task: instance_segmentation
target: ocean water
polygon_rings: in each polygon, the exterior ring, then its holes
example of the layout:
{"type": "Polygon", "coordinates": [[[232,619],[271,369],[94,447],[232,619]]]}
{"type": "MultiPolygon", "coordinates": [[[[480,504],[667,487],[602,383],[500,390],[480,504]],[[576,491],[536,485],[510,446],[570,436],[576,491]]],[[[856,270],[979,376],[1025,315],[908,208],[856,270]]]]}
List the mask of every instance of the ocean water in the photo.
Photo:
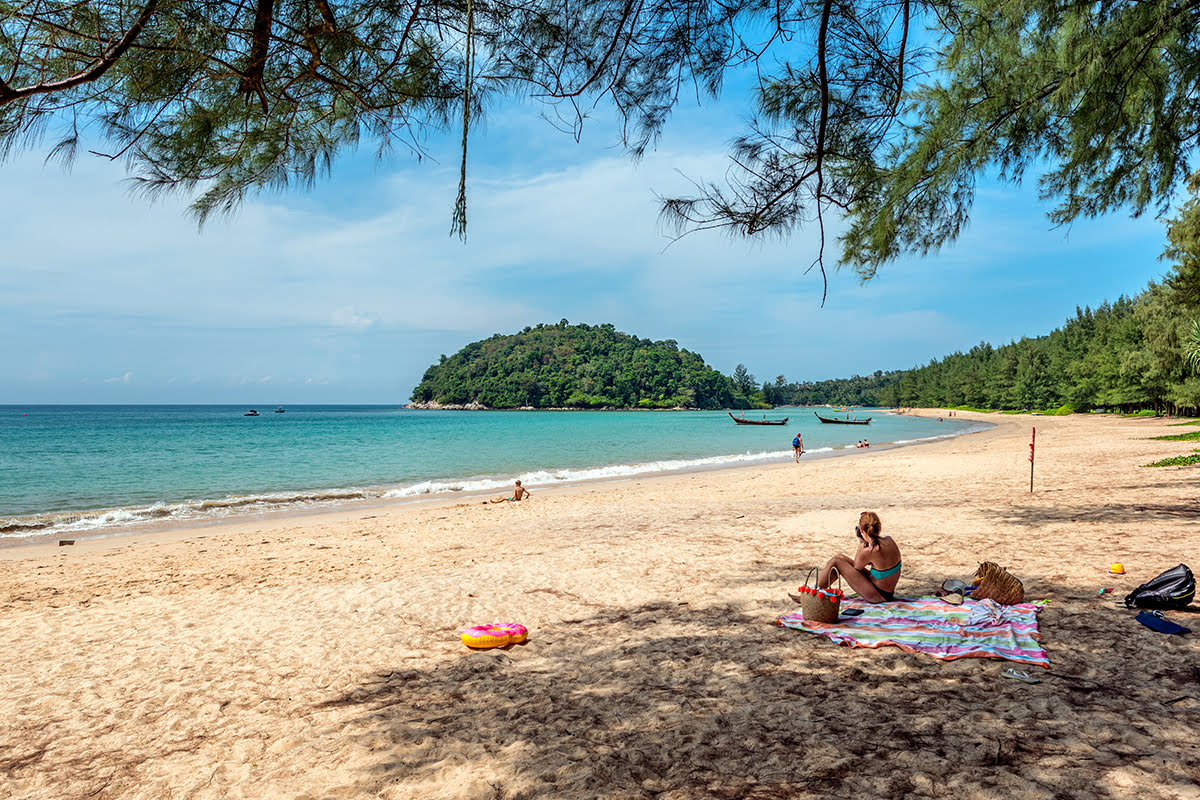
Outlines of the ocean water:
{"type": "MultiPolygon", "coordinates": [[[[833,414],[829,409],[779,408],[765,414],[766,419],[791,418],[786,426],[736,426],[725,411],[428,411],[385,406],[294,406],[281,413],[262,407],[260,417],[245,417],[244,406],[0,406],[0,544],[65,533],[106,535],[143,522],[209,519],[296,507],[331,506],[352,501],[415,498],[434,494],[507,489],[516,477],[536,492],[539,486],[668,471],[790,460],[792,436],[802,433],[809,458],[854,451],[855,442],[868,437],[873,447],[914,442],[962,434],[988,425],[949,418],[941,421],[856,408],[850,415],[874,418],[868,426],[822,425],[812,413],[833,414]]],[[[749,418],[763,418],[763,412],[746,412],[749,418]]]]}

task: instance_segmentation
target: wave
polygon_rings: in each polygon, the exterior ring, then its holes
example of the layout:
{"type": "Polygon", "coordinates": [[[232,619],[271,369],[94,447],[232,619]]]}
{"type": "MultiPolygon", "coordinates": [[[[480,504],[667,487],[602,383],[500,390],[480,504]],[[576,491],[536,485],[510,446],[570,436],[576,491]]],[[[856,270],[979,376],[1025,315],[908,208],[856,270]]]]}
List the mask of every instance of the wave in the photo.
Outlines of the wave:
{"type": "Polygon", "coordinates": [[[174,502],[159,502],[151,505],[61,512],[51,512],[26,516],[0,519],[0,539],[14,539],[51,534],[96,532],[111,528],[123,528],[151,522],[160,522],[217,519],[238,515],[278,510],[290,507],[329,505],[380,496],[382,492],[356,489],[339,489],[327,491],[290,493],[276,493],[174,502]]]}
{"type": "MultiPolygon", "coordinates": [[[[229,517],[299,508],[330,507],[357,501],[410,499],[454,493],[477,493],[510,488],[513,477],[480,476],[471,478],[429,480],[397,487],[343,488],[320,491],[283,492],[170,502],[159,502],[152,505],[46,513],[0,519],[0,540],[14,541],[66,533],[102,533],[109,529],[118,529],[158,522],[217,520],[229,517]]],[[[784,458],[789,453],[780,451],[687,459],[668,460],[577,469],[527,471],[516,476],[529,486],[575,483],[665,472],[767,462],[784,458]]]]}
{"type": "MultiPolygon", "coordinates": [[[[203,521],[293,509],[333,507],[357,501],[379,501],[413,499],[457,493],[472,494],[509,489],[515,477],[531,487],[569,484],[671,472],[708,469],[788,460],[792,457],[790,449],[695,458],[665,459],[646,462],[559,470],[546,469],[515,473],[502,477],[494,475],[426,480],[402,486],[358,488],[354,487],[312,491],[281,492],[168,502],[164,501],[149,505],[75,511],[61,511],[0,519],[0,541],[12,544],[66,533],[104,535],[119,533],[122,529],[156,523],[203,521]]],[[[875,443],[902,445],[945,438],[990,427],[986,424],[959,431],[918,438],[875,443]]],[[[847,447],[823,447],[805,451],[814,455],[831,454],[847,447]]]]}
{"type": "MultiPolygon", "coordinates": [[[[790,457],[790,451],[774,451],[688,459],[662,460],[648,462],[562,470],[535,470],[515,476],[527,485],[566,484],[668,472],[767,462],[790,457]]],[[[509,488],[513,478],[478,477],[455,480],[448,479],[427,481],[386,491],[383,496],[386,500],[447,492],[478,492],[509,488]]]]}

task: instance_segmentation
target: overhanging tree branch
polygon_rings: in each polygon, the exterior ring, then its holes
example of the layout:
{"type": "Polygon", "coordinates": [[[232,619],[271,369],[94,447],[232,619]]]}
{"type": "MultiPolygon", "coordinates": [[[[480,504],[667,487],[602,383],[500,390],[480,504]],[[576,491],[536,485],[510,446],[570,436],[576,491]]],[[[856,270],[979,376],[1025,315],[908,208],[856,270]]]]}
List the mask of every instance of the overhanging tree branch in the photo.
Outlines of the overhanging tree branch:
{"type": "Polygon", "coordinates": [[[0,78],[0,106],[34,95],[52,93],[62,91],[97,80],[114,65],[133,44],[157,9],[159,0],[148,0],[135,22],[117,42],[103,51],[96,59],[94,64],[82,72],[57,81],[45,82],[14,89],[0,78]]]}
{"type": "Polygon", "coordinates": [[[257,0],[250,50],[246,68],[243,72],[239,90],[248,100],[252,94],[258,94],[264,115],[269,111],[268,101],[263,86],[263,81],[270,42],[275,0],[257,0]]]}

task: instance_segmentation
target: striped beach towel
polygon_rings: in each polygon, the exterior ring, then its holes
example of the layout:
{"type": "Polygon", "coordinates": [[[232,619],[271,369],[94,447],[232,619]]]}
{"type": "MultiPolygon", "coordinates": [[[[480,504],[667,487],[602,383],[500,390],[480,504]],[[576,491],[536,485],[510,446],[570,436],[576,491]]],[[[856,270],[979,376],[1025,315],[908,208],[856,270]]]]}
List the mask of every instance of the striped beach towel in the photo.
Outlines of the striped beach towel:
{"type": "Polygon", "coordinates": [[[842,617],[835,623],[806,622],[800,611],[779,619],[780,625],[826,636],[835,642],[854,647],[874,648],[892,644],[908,652],[923,653],[942,660],[965,658],[999,658],[1026,664],[1050,666],[1045,651],[1041,648],[1037,617],[1040,604],[1030,602],[1005,607],[990,600],[967,600],[959,607],[931,597],[927,598],[898,598],[892,602],[873,605],[852,599],[842,603],[842,609],[861,608],[864,614],[854,617],[842,617]]]}

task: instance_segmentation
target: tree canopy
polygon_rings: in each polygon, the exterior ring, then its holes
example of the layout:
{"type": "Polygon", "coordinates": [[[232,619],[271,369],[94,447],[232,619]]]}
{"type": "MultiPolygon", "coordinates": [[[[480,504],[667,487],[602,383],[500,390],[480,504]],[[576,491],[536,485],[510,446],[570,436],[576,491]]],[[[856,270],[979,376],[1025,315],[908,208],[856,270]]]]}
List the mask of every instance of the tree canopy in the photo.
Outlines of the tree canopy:
{"type": "Polygon", "coordinates": [[[742,408],[756,407],[761,401],[750,375],[748,388],[706,366],[702,358],[670,340],[656,342],[616,331],[612,325],[570,325],[565,319],[556,325],[539,324],[512,335],[499,334],[467,345],[450,357],[442,356],[438,364],[430,366],[412,394],[413,402],[443,405],[480,405],[492,408],[742,408]]]}
{"type": "Polygon", "coordinates": [[[996,346],[983,342],[966,352],[956,352],[917,368],[818,382],[787,383],[783,376],[762,387],[766,401],[775,404],[818,405],[822,404],[933,407],[966,407],[1007,410],[1053,410],[1082,411],[1097,408],[1129,410],[1150,409],[1195,413],[1200,407],[1200,375],[1188,364],[1195,347],[1196,325],[1176,308],[1169,287],[1155,282],[1135,298],[1123,297],[1094,309],[1077,307],[1075,316],[1047,335],[996,346]]]}
{"type": "Polygon", "coordinates": [[[682,231],[720,225],[739,235],[785,234],[808,222],[824,233],[829,212],[848,220],[838,259],[866,278],[905,252],[922,254],[956,238],[968,218],[977,180],[990,168],[1012,181],[1037,173],[1044,195],[1058,202],[1051,219],[1059,223],[1116,209],[1164,212],[1187,176],[1198,133],[1200,60],[1197,50],[1198,0],[1121,0],[1065,4],[1043,0],[574,0],[105,0],[71,3],[0,0],[0,155],[48,139],[51,154],[70,156],[89,129],[148,191],[192,191],[197,216],[234,208],[250,192],[313,182],[343,150],[367,142],[382,153],[399,146],[421,157],[427,131],[461,125],[464,163],[453,228],[464,230],[468,130],[502,96],[517,95],[550,105],[551,115],[577,134],[589,103],[608,102],[624,122],[621,139],[635,155],[651,145],[682,96],[715,96],[732,69],[758,70],[750,129],[733,144],[731,169],[725,181],[699,180],[695,196],[664,201],[664,218],[682,231]]]}

